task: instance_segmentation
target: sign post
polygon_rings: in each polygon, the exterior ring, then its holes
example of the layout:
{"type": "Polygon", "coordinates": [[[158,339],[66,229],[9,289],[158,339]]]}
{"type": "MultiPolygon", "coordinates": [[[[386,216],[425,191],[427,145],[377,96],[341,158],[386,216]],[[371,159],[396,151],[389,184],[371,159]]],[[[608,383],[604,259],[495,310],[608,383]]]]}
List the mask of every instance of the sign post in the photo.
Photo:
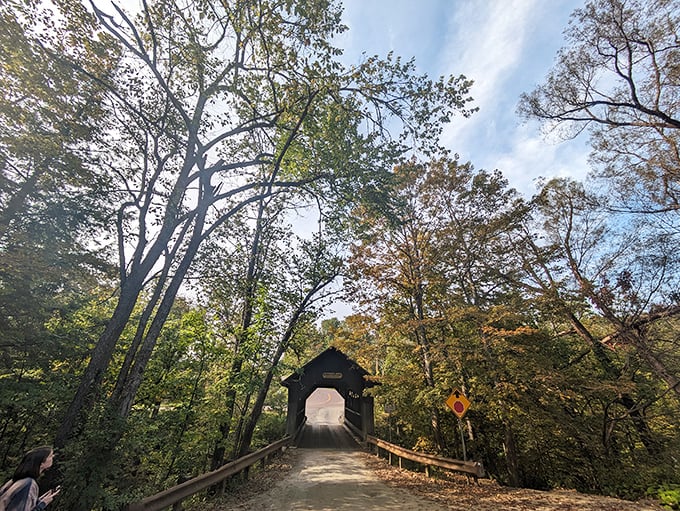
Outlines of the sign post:
{"type": "Polygon", "coordinates": [[[471,403],[461,391],[457,389],[454,389],[448,399],[446,400],[446,404],[458,418],[459,429],[461,437],[463,456],[463,460],[467,462],[466,455],[466,449],[462,421],[471,403]]]}

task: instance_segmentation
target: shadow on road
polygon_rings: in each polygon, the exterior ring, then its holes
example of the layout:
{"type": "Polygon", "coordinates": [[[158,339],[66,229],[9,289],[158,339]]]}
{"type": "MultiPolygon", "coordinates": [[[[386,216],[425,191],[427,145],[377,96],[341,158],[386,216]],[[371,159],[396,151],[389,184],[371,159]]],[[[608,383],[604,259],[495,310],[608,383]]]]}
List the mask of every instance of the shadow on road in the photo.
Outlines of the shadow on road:
{"type": "Polygon", "coordinates": [[[359,450],[360,446],[345,428],[340,424],[335,425],[323,424],[308,424],[304,426],[297,443],[297,448],[316,449],[327,449],[348,451],[351,450],[359,450]]]}

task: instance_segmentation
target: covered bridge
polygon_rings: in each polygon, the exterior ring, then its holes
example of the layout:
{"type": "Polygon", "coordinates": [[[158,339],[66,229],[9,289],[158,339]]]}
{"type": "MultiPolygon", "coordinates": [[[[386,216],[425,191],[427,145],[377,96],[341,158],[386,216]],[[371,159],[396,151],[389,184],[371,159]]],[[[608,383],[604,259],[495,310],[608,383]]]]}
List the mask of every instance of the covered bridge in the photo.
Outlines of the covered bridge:
{"type": "Polygon", "coordinates": [[[365,390],[377,384],[366,379],[369,373],[339,350],[332,347],[323,352],[281,382],[288,390],[288,405],[286,429],[286,434],[293,435],[303,423],[305,418],[305,406],[307,398],[318,388],[333,388],[344,398],[345,404],[344,421],[365,440],[366,435],[374,433],[374,407],[373,397],[365,395],[365,390]]]}

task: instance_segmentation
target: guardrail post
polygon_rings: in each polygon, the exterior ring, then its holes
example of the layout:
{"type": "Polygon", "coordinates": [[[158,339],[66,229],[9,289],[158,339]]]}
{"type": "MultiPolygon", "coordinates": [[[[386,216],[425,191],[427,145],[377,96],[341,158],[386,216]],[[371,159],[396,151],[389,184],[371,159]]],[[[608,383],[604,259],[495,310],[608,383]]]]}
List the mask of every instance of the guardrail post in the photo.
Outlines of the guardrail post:
{"type": "MultiPolygon", "coordinates": [[[[173,504],[172,511],[183,511],[182,499],[173,504]]],[[[177,483],[181,484],[185,482],[190,479],[189,477],[182,475],[181,474],[178,478],[177,483]]]]}

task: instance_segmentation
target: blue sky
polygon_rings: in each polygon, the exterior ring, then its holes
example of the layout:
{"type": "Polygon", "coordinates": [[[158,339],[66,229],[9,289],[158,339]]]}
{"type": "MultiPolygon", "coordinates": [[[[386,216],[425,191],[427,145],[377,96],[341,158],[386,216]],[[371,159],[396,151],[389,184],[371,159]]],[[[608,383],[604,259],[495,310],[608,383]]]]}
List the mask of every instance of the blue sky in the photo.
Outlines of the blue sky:
{"type": "Polygon", "coordinates": [[[568,176],[583,179],[588,169],[587,160],[588,150],[586,137],[566,142],[546,139],[535,122],[524,123],[515,113],[520,93],[530,91],[543,80],[552,65],[558,50],[564,43],[563,34],[573,10],[583,6],[584,0],[344,0],[345,11],[344,22],[350,28],[337,43],[345,49],[347,63],[359,62],[362,53],[384,55],[391,50],[405,58],[415,57],[419,71],[433,76],[463,74],[475,81],[471,94],[480,110],[468,119],[457,117],[445,130],[443,141],[446,147],[479,169],[500,169],[512,185],[528,197],[536,192],[535,179],[539,177],[568,176]]]}

